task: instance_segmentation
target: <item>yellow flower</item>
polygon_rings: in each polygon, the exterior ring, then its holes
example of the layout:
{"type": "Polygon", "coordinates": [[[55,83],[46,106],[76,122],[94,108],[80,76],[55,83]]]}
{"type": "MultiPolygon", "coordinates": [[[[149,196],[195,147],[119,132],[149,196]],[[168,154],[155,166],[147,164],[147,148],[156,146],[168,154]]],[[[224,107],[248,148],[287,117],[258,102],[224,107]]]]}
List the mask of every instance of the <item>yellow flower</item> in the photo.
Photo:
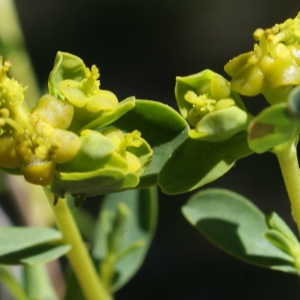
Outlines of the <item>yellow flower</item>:
{"type": "Polygon", "coordinates": [[[43,96],[34,109],[30,112],[24,100],[24,96],[25,88],[15,80],[8,77],[7,72],[13,63],[9,62],[2,63],[2,58],[0,58],[0,153],[0,167],[7,172],[18,174],[23,174],[26,180],[32,183],[42,185],[49,185],[53,179],[56,163],[63,163],[73,158],[77,152],[81,144],[80,138],[74,133],[66,130],[70,124],[73,116],[73,106],[67,104],[49,95],[43,96]]]}
{"type": "Polygon", "coordinates": [[[231,88],[242,95],[249,96],[254,96],[262,93],[271,104],[282,102],[286,101],[288,95],[295,85],[300,84],[300,12],[295,19],[289,19],[281,24],[277,24],[271,28],[264,30],[260,28],[255,31],[253,35],[255,40],[259,43],[254,45],[254,50],[240,55],[229,61],[225,66],[225,71],[232,77],[231,88]]]}

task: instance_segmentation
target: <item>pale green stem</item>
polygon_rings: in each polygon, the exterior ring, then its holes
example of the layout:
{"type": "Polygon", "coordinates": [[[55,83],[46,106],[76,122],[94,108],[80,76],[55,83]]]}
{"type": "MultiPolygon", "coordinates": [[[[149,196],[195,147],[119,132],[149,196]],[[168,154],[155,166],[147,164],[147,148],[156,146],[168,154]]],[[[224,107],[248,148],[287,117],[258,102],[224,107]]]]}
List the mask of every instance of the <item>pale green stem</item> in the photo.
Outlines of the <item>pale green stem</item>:
{"type": "Polygon", "coordinates": [[[297,225],[299,233],[300,231],[300,174],[298,161],[297,154],[296,142],[292,140],[286,143],[276,146],[273,151],[277,157],[279,162],[284,181],[291,204],[292,213],[294,220],[297,225]]]}
{"type": "Polygon", "coordinates": [[[44,190],[55,217],[57,225],[63,236],[63,243],[69,244],[72,248],[66,255],[71,265],[79,283],[86,300],[112,300],[111,296],[105,288],[97,273],[84,243],[65,199],[59,199],[56,205],[53,205],[54,201],[54,196],[48,189],[44,188],[44,190]]]}

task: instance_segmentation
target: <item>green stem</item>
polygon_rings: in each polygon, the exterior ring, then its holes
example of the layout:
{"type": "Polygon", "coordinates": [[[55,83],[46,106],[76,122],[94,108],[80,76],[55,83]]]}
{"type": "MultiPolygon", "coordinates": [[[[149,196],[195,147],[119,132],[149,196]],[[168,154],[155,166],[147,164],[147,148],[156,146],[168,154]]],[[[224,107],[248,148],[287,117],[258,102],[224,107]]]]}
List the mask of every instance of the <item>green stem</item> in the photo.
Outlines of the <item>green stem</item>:
{"type": "Polygon", "coordinates": [[[70,244],[73,248],[68,252],[67,257],[75,273],[86,300],[111,300],[112,298],[101,281],[97,273],[80,234],[69,208],[66,199],[60,199],[55,206],[53,205],[54,201],[54,196],[48,189],[44,188],[44,190],[56,219],[57,225],[63,236],[63,243],[70,244]]]}
{"type": "Polygon", "coordinates": [[[286,143],[276,146],[273,151],[277,157],[279,162],[284,181],[291,204],[292,213],[294,220],[297,225],[299,233],[300,231],[300,174],[298,160],[297,155],[297,151],[296,144],[297,146],[298,137],[297,140],[292,140],[286,143]]]}

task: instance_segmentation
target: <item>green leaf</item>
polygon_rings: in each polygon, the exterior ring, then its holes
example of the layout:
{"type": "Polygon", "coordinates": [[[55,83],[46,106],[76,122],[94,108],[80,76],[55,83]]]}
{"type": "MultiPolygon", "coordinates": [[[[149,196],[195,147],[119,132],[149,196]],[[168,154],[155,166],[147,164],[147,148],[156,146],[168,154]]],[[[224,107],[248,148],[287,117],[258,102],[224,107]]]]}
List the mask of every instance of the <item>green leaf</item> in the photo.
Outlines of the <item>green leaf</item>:
{"type": "Polygon", "coordinates": [[[8,267],[4,266],[0,266],[0,279],[5,285],[14,297],[14,299],[19,300],[29,300],[26,295],[24,291],[19,283],[16,279],[11,271],[8,267]]]}
{"type": "Polygon", "coordinates": [[[136,100],[136,104],[134,108],[128,112],[111,125],[116,127],[125,132],[132,132],[133,130],[137,130],[141,132],[143,137],[150,145],[153,151],[152,161],[140,178],[140,182],[137,188],[144,188],[157,184],[157,176],[161,169],[172,153],[180,144],[184,140],[188,137],[188,124],[176,111],[168,106],[161,103],[149,100],[136,100]]]}
{"type": "Polygon", "coordinates": [[[24,266],[23,273],[25,290],[27,295],[29,299],[48,300],[59,300],[55,292],[49,277],[49,275],[45,266],[39,264],[32,266],[24,266]]]}
{"type": "Polygon", "coordinates": [[[226,252],[249,263],[259,266],[296,274],[298,274],[298,270],[295,267],[293,258],[277,248],[263,237],[265,233],[269,230],[263,213],[247,199],[235,193],[221,189],[210,189],[205,191],[195,194],[182,209],[184,215],[190,223],[198,229],[206,238],[226,252]]]}
{"type": "Polygon", "coordinates": [[[267,108],[262,111],[258,116],[254,118],[250,124],[248,129],[248,133],[249,147],[254,151],[258,153],[262,153],[270,150],[274,147],[285,142],[294,138],[300,131],[300,119],[292,118],[287,108],[287,103],[280,103],[267,108]]]}
{"type": "Polygon", "coordinates": [[[129,190],[124,192],[108,195],[105,199],[97,222],[95,242],[95,246],[93,250],[93,255],[96,260],[100,262],[101,277],[104,283],[113,291],[115,291],[125,284],[137,271],[142,263],[151,242],[156,224],[157,214],[157,197],[155,188],[141,190],[129,190]]]}
{"type": "Polygon", "coordinates": [[[0,247],[0,264],[32,264],[43,263],[54,260],[68,252],[70,249],[70,245],[64,245],[58,244],[62,237],[59,231],[49,228],[35,228],[13,227],[2,227],[0,230],[0,238],[1,242],[0,247]]]}
{"type": "Polygon", "coordinates": [[[190,139],[185,140],[172,154],[160,173],[158,183],[164,193],[171,194],[175,194],[187,192],[193,190],[213,181],[225,174],[234,164],[237,160],[252,153],[247,144],[247,137],[245,132],[241,132],[226,141],[215,143],[190,139]]]}
{"type": "Polygon", "coordinates": [[[282,233],[275,230],[268,230],[264,235],[265,238],[271,243],[289,255],[293,257],[294,257],[293,253],[299,253],[299,245],[294,245],[296,244],[291,243],[291,241],[285,237],[282,233]]]}
{"type": "MultiPolygon", "coordinates": [[[[32,265],[44,263],[57,259],[65,254],[70,251],[71,247],[70,245],[55,245],[57,246],[50,245],[39,245],[41,246],[37,246],[33,249],[29,249],[28,251],[23,251],[22,254],[22,259],[20,259],[20,263],[27,265],[32,265]]],[[[15,255],[13,255],[13,259],[12,263],[15,259],[15,255]]],[[[9,256],[8,254],[5,259],[7,260],[9,256]]]]}
{"type": "Polygon", "coordinates": [[[270,215],[266,216],[266,221],[269,229],[264,235],[265,238],[276,246],[283,251],[294,258],[295,262],[295,266],[299,268],[299,264],[300,246],[298,239],[292,231],[284,221],[284,220],[280,218],[277,214],[273,212],[270,215]]]}
{"type": "Polygon", "coordinates": [[[299,242],[297,238],[293,232],[288,226],[285,222],[277,213],[273,212],[271,214],[266,216],[267,226],[268,224],[269,229],[273,229],[281,233],[294,244],[298,246],[299,242]]]}

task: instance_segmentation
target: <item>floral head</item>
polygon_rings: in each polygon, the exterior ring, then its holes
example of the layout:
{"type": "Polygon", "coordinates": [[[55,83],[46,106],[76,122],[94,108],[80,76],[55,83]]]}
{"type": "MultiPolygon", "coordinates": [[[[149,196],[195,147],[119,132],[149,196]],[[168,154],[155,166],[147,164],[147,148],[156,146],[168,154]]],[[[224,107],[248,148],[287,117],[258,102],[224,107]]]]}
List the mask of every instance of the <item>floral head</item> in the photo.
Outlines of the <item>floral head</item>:
{"type": "Polygon", "coordinates": [[[84,64],[80,58],[67,53],[59,52],[52,72],[49,79],[49,94],[42,96],[33,109],[29,110],[24,99],[25,88],[16,81],[7,77],[7,71],[11,66],[11,62],[0,63],[0,169],[13,174],[23,174],[26,180],[34,184],[48,186],[58,196],[63,197],[66,192],[78,195],[93,195],[119,191],[125,188],[133,188],[138,184],[140,175],[150,162],[153,151],[137,130],[131,132],[125,132],[109,125],[135,106],[134,96],[120,103],[117,98],[112,92],[100,89],[99,74],[98,69],[94,66],[89,70],[84,64]]]}
{"type": "Polygon", "coordinates": [[[225,71],[232,77],[231,88],[242,95],[249,96],[254,96],[262,93],[271,104],[282,102],[286,101],[288,95],[295,85],[300,84],[300,12],[295,19],[289,19],[281,24],[277,24],[271,28],[264,30],[260,28],[256,30],[253,35],[257,42],[254,46],[254,50],[240,55],[229,61],[225,66],[225,71]]]}
{"type": "Polygon", "coordinates": [[[209,70],[206,70],[196,74],[184,77],[176,77],[176,84],[175,93],[180,112],[194,129],[189,131],[189,136],[192,138],[215,142],[227,139],[239,131],[246,128],[249,120],[243,103],[239,96],[235,92],[231,91],[229,82],[220,75],[209,70]]]}

